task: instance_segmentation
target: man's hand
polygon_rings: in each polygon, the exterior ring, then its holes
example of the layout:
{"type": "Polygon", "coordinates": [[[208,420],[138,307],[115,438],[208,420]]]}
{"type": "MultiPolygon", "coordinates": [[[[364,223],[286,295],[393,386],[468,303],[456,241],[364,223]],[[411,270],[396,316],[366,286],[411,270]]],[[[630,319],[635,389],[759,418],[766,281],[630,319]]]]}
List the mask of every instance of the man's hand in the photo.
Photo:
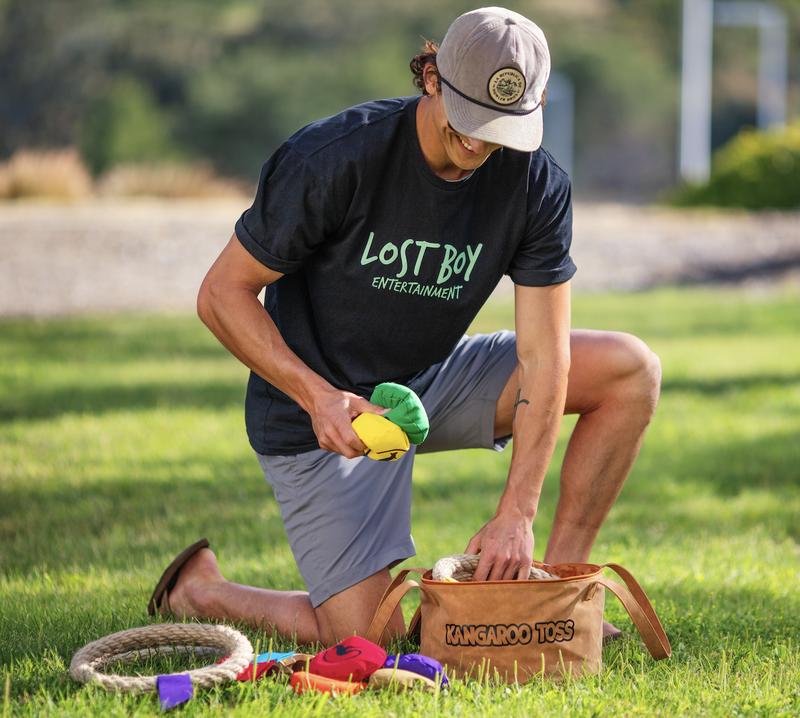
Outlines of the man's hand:
{"type": "Polygon", "coordinates": [[[465,553],[480,554],[480,561],[473,577],[474,581],[528,579],[532,562],[534,539],[531,521],[518,512],[507,511],[498,514],[484,525],[471,539],[465,553]]]}
{"type": "Polygon", "coordinates": [[[310,413],[312,426],[321,448],[340,454],[348,458],[355,458],[364,454],[366,448],[352,428],[352,420],[362,413],[385,414],[387,409],[371,403],[365,399],[349,392],[333,389],[317,395],[310,413]]]}

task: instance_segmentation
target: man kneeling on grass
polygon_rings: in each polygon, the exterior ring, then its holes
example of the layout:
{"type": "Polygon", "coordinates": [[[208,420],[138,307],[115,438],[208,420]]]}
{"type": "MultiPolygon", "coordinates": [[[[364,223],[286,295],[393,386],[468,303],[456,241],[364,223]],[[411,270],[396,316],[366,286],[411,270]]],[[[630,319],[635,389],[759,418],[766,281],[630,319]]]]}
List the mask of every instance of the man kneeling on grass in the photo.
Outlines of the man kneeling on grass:
{"type": "MultiPolygon", "coordinates": [[[[508,480],[493,516],[469,541],[465,551],[482,556],[474,580],[527,578],[534,550],[533,526],[541,489],[564,413],[579,414],[562,466],[558,506],[544,562],[586,562],[599,529],[631,469],[659,396],[660,362],[641,340],[623,333],[570,330],[571,192],[568,176],[539,144],[550,59],[544,35],[528,18],[497,7],[463,14],[453,22],[439,49],[431,42],[410,64],[422,96],[368,102],[306,126],[285,142],[263,166],[254,203],[237,222],[234,234],[209,271],[198,296],[198,314],[220,341],[251,370],[246,399],[246,423],[249,440],[278,502],[288,539],[308,591],[279,591],[233,584],[224,578],[206,541],[191,546],[169,567],[152,598],[150,609],[180,616],[240,620],[304,642],[331,644],[344,636],[365,631],[390,578],[389,569],[416,553],[410,530],[411,476],[415,453],[478,447],[500,450],[514,437],[508,480]],[[384,413],[364,398],[385,380],[407,385],[419,395],[430,418],[430,437],[395,462],[372,462],[350,424],[362,412],[384,413]],[[504,273],[515,283],[515,331],[467,337],[463,334],[504,273]],[[263,307],[256,297],[267,286],[263,307]]],[[[399,609],[387,629],[392,637],[404,631],[399,609]]],[[[607,638],[620,633],[606,623],[607,638]]]]}

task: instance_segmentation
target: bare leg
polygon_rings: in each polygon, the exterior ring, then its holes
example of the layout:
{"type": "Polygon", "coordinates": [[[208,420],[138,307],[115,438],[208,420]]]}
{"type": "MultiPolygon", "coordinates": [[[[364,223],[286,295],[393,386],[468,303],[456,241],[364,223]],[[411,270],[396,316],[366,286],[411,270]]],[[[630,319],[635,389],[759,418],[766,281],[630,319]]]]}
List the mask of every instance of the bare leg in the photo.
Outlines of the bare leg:
{"type": "MultiPolygon", "coordinates": [[[[565,412],[580,414],[567,448],[561,471],[560,494],[553,526],[544,559],[548,563],[586,562],[600,527],[617,497],[639,451],[645,430],[654,412],[658,400],[661,374],[658,358],[644,343],[631,335],[614,332],[576,330],[571,333],[571,362],[565,412]]],[[[510,378],[497,404],[495,436],[510,435],[518,380],[516,370],[510,378]]],[[[613,633],[609,624],[605,633],[613,633]]]]}
{"type": "MultiPolygon", "coordinates": [[[[204,548],[181,569],[178,582],[168,598],[171,611],[177,616],[222,619],[244,622],[254,627],[268,630],[273,629],[284,638],[301,643],[319,643],[330,645],[347,636],[356,633],[363,635],[382,595],[390,580],[389,570],[384,569],[353,586],[333,596],[315,609],[304,591],[282,591],[252,587],[229,582],[221,575],[213,551],[204,548]]],[[[398,608],[383,639],[401,635],[404,629],[403,617],[398,608]]]]}
{"type": "Polygon", "coordinates": [[[639,452],[645,431],[655,411],[660,391],[661,372],[658,358],[643,342],[629,335],[607,332],[575,332],[572,341],[572,359],[565,413],[581,414],[570,439],[562,466],[559,501],[545,557],[550,562],[587,561],[600,527],[618,496],[639,452]]]}

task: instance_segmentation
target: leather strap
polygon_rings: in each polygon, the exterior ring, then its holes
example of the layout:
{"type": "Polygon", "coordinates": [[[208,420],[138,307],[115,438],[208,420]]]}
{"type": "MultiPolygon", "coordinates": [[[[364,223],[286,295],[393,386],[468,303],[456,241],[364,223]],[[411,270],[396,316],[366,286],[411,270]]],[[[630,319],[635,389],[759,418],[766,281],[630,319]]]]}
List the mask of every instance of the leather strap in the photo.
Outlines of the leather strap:
{"type": "Polygon", "coordinates": [[[418,606],[409,624],[406,636],[407,639],[417,643],[421,643],[421,606],[418,606]]]}
{"type": "Polygon", "coordinates": [[[380,644],[380,640],[392,616],[400,601],[407,592],[413,588],[422,588],[415,580],[408,580],[394,587],[381,601],[377,609],[369,627],[364,637],[374,643],[380,644]]]}
{"type": "Polygon", "coordinates": [[[403,569],[394,577],[385,590],[378,604],[378,606],[382,605],[388,595],[399,585],[405,580],[411,569],[403,569]]]}
{"type": "MultiPolygon", "coordinates": [[[[421,576],[425,574],[429,569],[421,567],[410,567],[400,570],[390,583],[377,605],[379,608],[391,591],[398,586],[405,580],[409,573],[416,573],[421,576]]],[[[410,640],[419,642],[420,638],[421,624],[421,607],[418,607],[411,620],[405,637],[410,640]]]]}
{"type": "Polygon", "coordinates": [[[405,580],[409,573],[416,573],[422,576],[428,569],[417,567],[408,567],[399,571],[395,577],[392,580],[384,592],[380,600],[378,605],[380,605],[394,588],[399,585],[405,580]]]}
{"type": "Polygon", "coordinates": [[[604,577],[599,578],[598,583],[609,589],[622,603],[641,635],[649,652],[656,660],[668,658],[671,654],[671,646],[662,626],[646,594],[631,574],[624,568],[616,564],[606,564],[602,567],[611,568],[624,580],[625,586],[604,577]]]}

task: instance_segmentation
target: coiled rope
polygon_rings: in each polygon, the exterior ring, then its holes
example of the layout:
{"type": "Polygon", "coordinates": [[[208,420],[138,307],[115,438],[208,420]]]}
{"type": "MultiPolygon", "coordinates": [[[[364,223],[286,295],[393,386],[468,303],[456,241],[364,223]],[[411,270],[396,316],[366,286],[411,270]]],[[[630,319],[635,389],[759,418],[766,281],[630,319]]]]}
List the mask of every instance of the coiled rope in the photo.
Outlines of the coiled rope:
{"type": "Polygon", "coordinates": [[[75,654],[71,662],[69,672],[73,679],[82,683],[96,682],[109,691],[135,693],[155,691],[157,676],[130,676],[105,674],[99,670],[111,664],[158,656],[181,654],[208,655],[228,655],[227,659],[221,663],[183,672],[189,675],[194,687],[206,687],[233,680],[253,659],[253,647],[244,635],[228,626],[192,623],[188,624],[158,624],[121,631],[89,643],[75,654]]]}
{"type": "MultiPolygon", "coordinates": [[[[478,564],[480,556],[476,554],[457,554],[438,559],[432,570],[432,579],[442,581],[471,581],[478,564]]],[[[534,566],[530,570],[529,579],[545,580],[559,578],[557,576],[534,566]]]]}

